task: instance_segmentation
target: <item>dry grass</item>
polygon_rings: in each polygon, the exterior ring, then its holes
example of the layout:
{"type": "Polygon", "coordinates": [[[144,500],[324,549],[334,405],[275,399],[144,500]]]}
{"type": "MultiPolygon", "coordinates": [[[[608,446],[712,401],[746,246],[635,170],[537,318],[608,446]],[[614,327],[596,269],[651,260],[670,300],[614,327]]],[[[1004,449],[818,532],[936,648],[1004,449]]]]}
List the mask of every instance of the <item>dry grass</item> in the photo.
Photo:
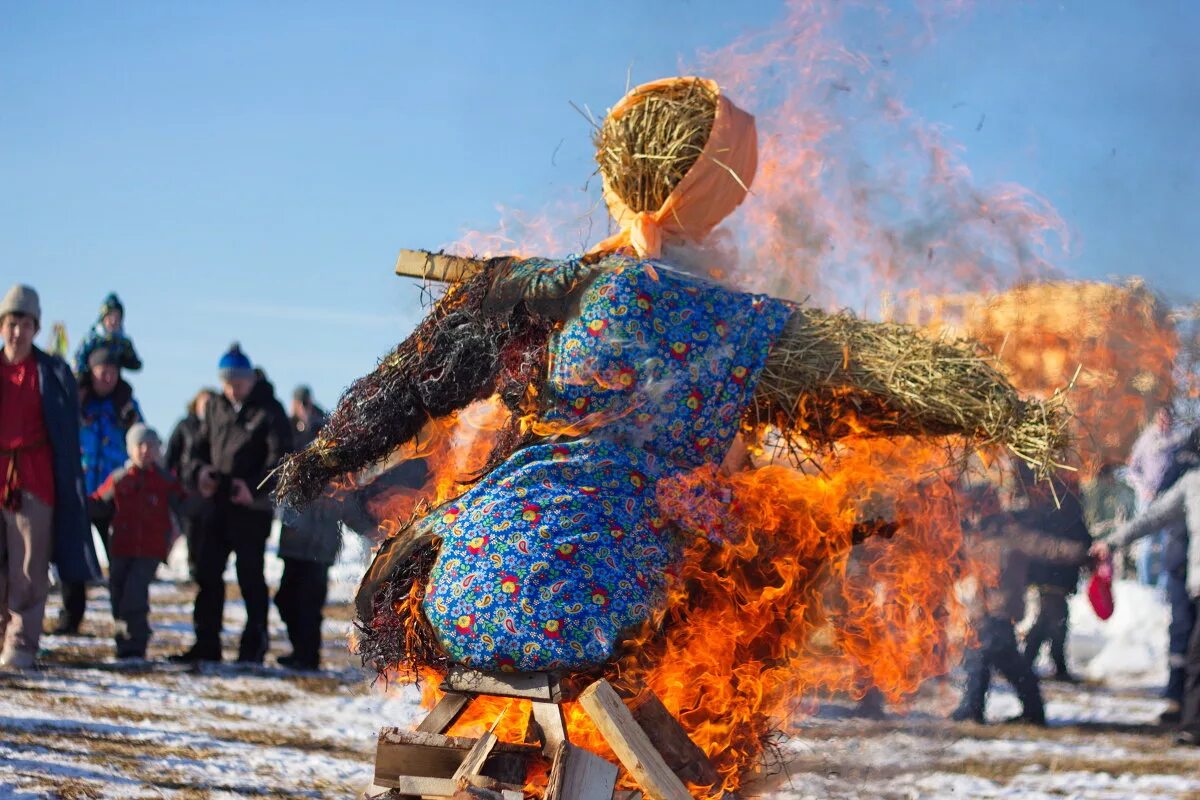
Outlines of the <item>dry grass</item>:
{"type": "Polygon", "coordinates": [[[658,210],[699,157],[710,136],[715,119],[718,97],[705,83],[698,81],[677,83],[641,93],[620,116],[608,115],[595,135],[596,159],[606,183],[633,212],[652,212],[658,210]]]}
{"type": "Polygon", "coordinates": [[[1036,469],[1037,477],[1045,477],[1060,461],[1068,444],[1068,417],[1061,394],[1048,402],[1024,401],[994,365],[969,342],[933,339],[906,325],[863,321],[846,312],[832,314],[800,308],[791,317],[769,356],[754,397],[753,422],[770,424],[796,438],[798,447],[826,444],[851,432],[890,436],[964,436],[972,446],[1003,445],[1036,469]]]}

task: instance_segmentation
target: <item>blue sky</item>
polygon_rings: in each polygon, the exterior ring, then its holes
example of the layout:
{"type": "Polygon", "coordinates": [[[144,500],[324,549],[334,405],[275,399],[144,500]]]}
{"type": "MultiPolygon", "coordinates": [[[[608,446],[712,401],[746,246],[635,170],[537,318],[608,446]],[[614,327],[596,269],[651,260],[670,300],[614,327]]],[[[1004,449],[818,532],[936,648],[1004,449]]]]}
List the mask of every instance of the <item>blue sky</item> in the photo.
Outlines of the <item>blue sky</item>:
{"type": "MultiPolygon", "coordinates": [[[[28,282],[40,289],[47,320],[66,320],[74,342],[90,323],[105,292],[117,289],[128,307],[127,326],[148,366],[131,378],[151,423],[167,431],[196,387],[214,381],[216,359],[235,338],[269,372],[282,397],[299,381],[310,382],[325,405],[406,333],[420,312],[418,289],[390,274],[397,248],[441,245],[497,221],[496,204],[535,208],[545,201],[578,193],[592,171],[587,126],[568,101],[602,112],[624,92],[627,72],[635,82],[668,75],[744,32],[771,26],[784,12],[779,4],[667,0],[656,3],[124,3],[2,4],[0,8],[0,271],[3,283],[28,282]]],[[[1200,297],[1197,133],[1200,129],[1200,51],[1191,40],[1200,28],[1200,4],[1176,0],[1149,3],[1081,1],[987,3],[938,21],[930,37],[914,7],[896,2],[889,13],[850,12],[835,34],[856,50],[889,54],[883,68],[900,99],[963,146],[962,158],[980,184],[1018,181],[1052,201],[1071,228],[1073,241],[1065,271],[1085,278],[1137,273],[1180,298],[1200,297]]]]}

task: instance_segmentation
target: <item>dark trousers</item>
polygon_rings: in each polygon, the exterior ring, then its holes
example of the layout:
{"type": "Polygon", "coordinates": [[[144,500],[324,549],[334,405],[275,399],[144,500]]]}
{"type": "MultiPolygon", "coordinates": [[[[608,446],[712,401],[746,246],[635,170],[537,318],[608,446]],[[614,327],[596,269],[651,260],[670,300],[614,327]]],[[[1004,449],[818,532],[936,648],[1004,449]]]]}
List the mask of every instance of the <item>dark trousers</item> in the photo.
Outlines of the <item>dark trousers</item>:
{"type": "MultiPolygon", "coordinates": [[[[77,628],[83,620],[86,610],[86,582],[62,581],[61,586],[63,608],[60,625],[72,628],[77,628]]],[[[111,531],[112,517],[92,519],[98,532],[106,557],[111,561],[109,546],[111,531]]]]}
{"type": "Polygon", "coordinates": [[[110,560],[110,589],[112,613],[116,625],[115,640],[117,657],[144,657],[151,633],[148,618],[150,608],[149,601],[149,588],[160,562],[157,558],[117,557],[110,560]]]}
{"type": "Polygon", "coordinates": [[[326,600],[328,584],[328,565],[316,562],[284,557],[284,570],[274,602],[286,626],[293,649],[293,656],[298,666],[315,669],[319,666],[321,639],[322,611],[326,600]]]}
{"type": "Polygon", "coordinates": [[[230,508],[212,516],[201,534],[196,562],[198,591],[194,609],[194,622],[197,650],[207,658],[219,658],[221,651],[220,639],[225,596],[224,572],[231,554],[235,556],[235,565],[238,584],[246,607],[247,619],[239,647],[239,661],[261,662],[268,649],[268,633],[267,624],[269,596],[264,575],[265,549],[272,522],[271,513],[237,508],[230,508]]]}
{"type": "Polygon", "coordinates": [[[1169,636],[1168,656],[1169,660],[1169,677],[1165,695],[1168,699],[1182,704],[1186,682],[1186,667],[1189,642],[1197,618],[1195,607],[1187,592],[1186,583],[1186,566],[1169,571],[1166,580],[1166,589],[1171,611],[1171,617],[1168,630],[1169,636]]]}
{"type": "Polygon", "coordinates": [[[977,647],[968,651],[965,661],[967,684],[956,716],[982,721],[993,669],[998,671],[1012,686],[1022,704],[1023,715],[1033,721],[1043,721],[1045,715],[1043,702],[1037,677],[1018,648],[1014,625],[1011,620],[987,616],[979,627],[977,647]]]}
{"type": "Polygon", "coordinates": [[[1035,664],[1043,644],[1049,642],[1050,653],[1057,674],[1062,677],[1069,673],[1065,652],[1065,648],[1069,625],[1069,611],[1067,594],[1064,590],[1053,587],[1038,587],[1039,597],[1039,611],[1036,619],[1027,634],[1024,655],[1031,667],[1035,664]]]}
{"type": "Polygon", "coordinates": [[[1184,729],[1200,735],[1200,597],[1192,598],[1193,608],[1193,624],[1186,656],[1186,677],[1185,688],[1181,710],[1181,724],[1184,729]]]}

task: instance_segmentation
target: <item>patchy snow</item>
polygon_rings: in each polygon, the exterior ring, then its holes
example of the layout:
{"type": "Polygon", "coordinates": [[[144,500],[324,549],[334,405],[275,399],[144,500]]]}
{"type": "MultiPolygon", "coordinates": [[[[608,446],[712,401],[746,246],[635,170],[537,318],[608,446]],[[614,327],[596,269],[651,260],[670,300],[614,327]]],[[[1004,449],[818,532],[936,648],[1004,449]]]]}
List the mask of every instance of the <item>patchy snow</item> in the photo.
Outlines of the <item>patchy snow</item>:
{"type": "MultiPolygon", "coordinates": [[[[353,797],[369,783],[376,730],[383,725],[412,725],[421,715],[412,686],[380,691],[346,650],[353,592],[370,552],[360,539],[350,536],[332,580],[321,673],[295,673],[272,667],[245,669],[226,664],[189,671],[164,664],[164,657],[191,644],[191,586],[163,581],[152,586],[153,618],[152,662],[121,664],[112,659],[106,591],[92,589],[84,636],[45,637],[40,670],[0,675],[0,798],[136,798],[353,797]]],[[[1200,749],[1174,747],[1169,734],[1154,724],[1164,705],[1157,692],[1164,678],[1166,607],[1156,591],[1119,583],[1115,617],[1100,623],[1080,597],[1073,602],[1072,664],[1083,677],[1108,680],[1075,686],[1046,683],[1050,729],[949,723],[943,720],[958,700],[958,679],[931,681],[906,708],[879,722],[855,719],[847,702],[827,702],[778,744],[770,764],[744,794],[772,800],[811,798],[1092,798],[1099,800],[1200,797],[1200,749]]],[[[237,597],[231,568],[225,652],[232,654],[245,612],[237,597]]],[[[1019,710],[1009,688],[999,681],[987,708],[989,720],[997,721],[1019,710]]],[[[285,631],[272,611],[272,655],[288,652],[285,631]]],[[[161,574],[182,579],[187,567],[177,556],[161,574]]],[[[267,577],[276,585],[281,563],[271,557],[267,577]]],[[[55,598],[48,619],[58,613],[55,598]]]]}

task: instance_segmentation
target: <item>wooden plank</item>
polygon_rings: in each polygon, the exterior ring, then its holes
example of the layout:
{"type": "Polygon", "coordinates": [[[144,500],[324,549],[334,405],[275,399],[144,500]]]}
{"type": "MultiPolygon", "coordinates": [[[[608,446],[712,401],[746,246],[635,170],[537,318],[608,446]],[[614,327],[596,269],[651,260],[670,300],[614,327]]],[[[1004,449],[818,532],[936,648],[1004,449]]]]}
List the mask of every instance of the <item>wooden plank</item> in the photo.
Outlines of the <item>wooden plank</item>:
{"type": "Polygon", "coordinates": [[[607,743],[647,796],[654,800],[693,800],[690,792],[667,765],[610,684],[602,679],[589,686],[580,696],[579,701],[607,743]]]}
{"type": "MultiPolygon", "coordinates": [[[[423,732],[386,728],[381,730],[376,751],[374,778],[378,785],[387,785],[383,781],[403,776],[441,778],[450,779],[459,769],[476,744],[476,740],[463,737],[451,737],[423,732]]],[[[485,759],[485,764],[479,772],[484,775],[496,771],[496,776],[505,778],[523,772],[523,766],[529,758],[539,754],[539,748],[532,745],[493,742],[485,759]]]]}
{"type": "Polygon", "coordinates": [[[447,675],[442,684],[443,691],[477,695],[491,695],[503,697],[554,702],[561,700],[561,691],[557,676],[550,673],[487,673],[455,666],[447,675]]]}
{"type": "MultiPolygon", "coordinates": [[[[470,737],[454,736],[409,730],[393,727],[380,728],[379,739],[396,744],[409,744],[433,747],[444,747],[460,750],[464,753],[474,747],[477,740],[470,737]]],[[[537,746],[530,744],[507,742],[499,742],[494,749],[498,752],[510,752],[535,755],[540,751],[537,746]]]]}
{"type": "Polygon", "coordinates": [[[430,281],[445,282],[457,282],[470,277],[482,269],[486,263],[485,259],[452,255],[444,253],[436,253],[424,250],[402,249],[397,258],[395,269],[396,275],[430,281]]]}
{"type": "Polygon", "coordinates": [[[565,720],[562,709],[558,704],[541,702],[532,702],[531,707],[531,716],[537,727],[542,744],[542,753],[548,757],[553,757],[560,744],[568,740],[565,720]]]}
{"type": "Polygon", "coordinates": [[[490,731],[484,733],[477,741],[452,776],[453,781],[464,777],[480,774],[488,757],[497,743],[497,737],[490,731]]]}
{"type": "Polygon", "coordinates": [[[666,763],[682,781],[700,786],[712,786],[718,783],[720,776],[705,753],[690,738],[681,724],[666,708],[655,694],[647,688],[627,704],[632,715],[666,763]]]}
{"type": "Polygon", "coordinates": [[[563,741],[555,752],[544,800],[612,800],[618,772],[617,766],[590,752],[563,741]]]}
{"type": "MultiPolygon", "coordinates": [[[[402,776],[382,780],[376,779],[374,784],[396,790],[402,794],[429,797],[451,798],[459,790],[459,782],[451,779],[419,776],[402,776]]],[[[503,784],[483,776],[472,776],[465,779],[467,783],[478,788],[500,793],[515,791],[519,792],[521,787],[503,784]]]]}
{"type": "Polygon", "coordinates": [[[472,699],[470,695],[451,692],[444,695],[417,728],[418,731],[439,734],[443,734],[452,727],[466,709],[472,699]]]}

